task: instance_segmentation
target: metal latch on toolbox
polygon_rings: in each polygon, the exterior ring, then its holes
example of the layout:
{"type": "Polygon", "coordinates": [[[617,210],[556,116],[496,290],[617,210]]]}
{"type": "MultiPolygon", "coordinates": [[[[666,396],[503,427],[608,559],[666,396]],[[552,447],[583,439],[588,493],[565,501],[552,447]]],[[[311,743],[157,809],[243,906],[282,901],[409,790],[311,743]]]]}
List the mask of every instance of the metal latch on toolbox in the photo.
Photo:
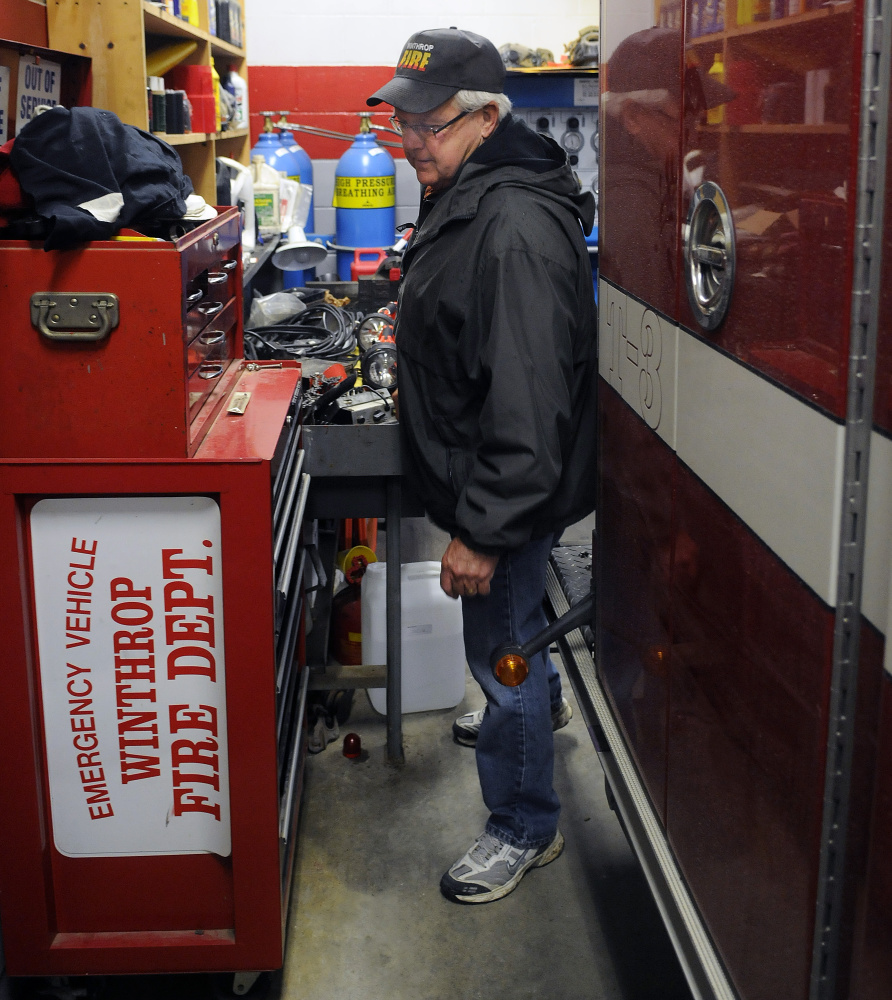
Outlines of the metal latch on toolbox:
{"type": "Polygon", "coordinates": [[[68,293],[34,292],[30,300],[31,323],[41,334],[50,339],[60,341],[94,342],[104,340],[119,323],[119,301],[117,295],[110,293],[68,293]]]}

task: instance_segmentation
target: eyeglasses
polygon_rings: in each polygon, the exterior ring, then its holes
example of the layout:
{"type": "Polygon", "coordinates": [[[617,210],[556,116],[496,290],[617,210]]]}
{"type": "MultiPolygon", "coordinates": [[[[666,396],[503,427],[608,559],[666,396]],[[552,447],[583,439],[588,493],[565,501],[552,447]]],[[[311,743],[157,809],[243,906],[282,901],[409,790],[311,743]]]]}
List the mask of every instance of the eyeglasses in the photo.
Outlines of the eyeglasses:
{"type": "Polygon", "coordinates": [[[404,135],[409,130],[413,131],[419,138],[424,139],[437,135],[469,114],[471,112],[463,111],[452,119],[444,124],[440,125],[420,124],[411,124],[403,122],[395,116],[391,116],[389,120],[393,128],[400,136],[404,135]]]}

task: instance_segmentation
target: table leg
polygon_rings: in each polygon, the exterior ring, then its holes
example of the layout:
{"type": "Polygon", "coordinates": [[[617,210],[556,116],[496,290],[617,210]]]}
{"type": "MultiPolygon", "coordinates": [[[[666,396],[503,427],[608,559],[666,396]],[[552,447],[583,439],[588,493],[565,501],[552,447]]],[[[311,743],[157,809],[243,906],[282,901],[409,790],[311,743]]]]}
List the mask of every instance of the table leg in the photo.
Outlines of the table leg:
{"type": "Polygon", "coordinates": [[[387,527],[386,548],[387,579],[386,592],[386,632],[387,636],[386,705],[387,755],[389,763],[402,764],[404,759],[402,742],[401,711],[401,559],[400,548],[401,484],[398,477],[388,477],[386,481],[386,523],[387,527]]]}

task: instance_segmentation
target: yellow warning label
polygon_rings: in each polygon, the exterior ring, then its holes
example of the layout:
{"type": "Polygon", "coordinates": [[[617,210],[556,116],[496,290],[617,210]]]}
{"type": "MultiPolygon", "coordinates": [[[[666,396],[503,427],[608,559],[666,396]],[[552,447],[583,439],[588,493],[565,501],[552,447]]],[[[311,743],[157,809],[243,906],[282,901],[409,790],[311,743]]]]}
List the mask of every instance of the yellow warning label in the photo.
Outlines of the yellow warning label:
{"type": "Polygon", "coordinates": [[[378,177],[336,177],[333,204],[334,208],[387,208],[395,206],[395,176],[380,176],[378,177]]]}

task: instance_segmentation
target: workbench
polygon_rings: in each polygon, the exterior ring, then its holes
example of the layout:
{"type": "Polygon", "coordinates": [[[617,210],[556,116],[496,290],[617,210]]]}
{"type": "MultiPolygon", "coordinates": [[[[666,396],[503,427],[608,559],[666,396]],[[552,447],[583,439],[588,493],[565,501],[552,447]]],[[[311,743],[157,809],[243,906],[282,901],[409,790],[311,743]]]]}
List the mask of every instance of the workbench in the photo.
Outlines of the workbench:
{"type": "Polygon", "coordinates": [[[307,659],[310,669],[310,688],[320,690],[387,687],[387,753],[390,763],[403,762],[401,719],[401,559],[400,522],[402,516],[420,516],[424,511],[402,474],[398,423],[375,425],[308,425],[303,428],[305,467],[311,478],[306,513],[308,519],[385,517],[387,578],[386,607],[387,664],[350,666],[330,662],[328,655],[329,617],[336,544],[334,539],[320,546],[320,559],[329,578],[316,597],[315,624],[307,639],[307,659]]]}

